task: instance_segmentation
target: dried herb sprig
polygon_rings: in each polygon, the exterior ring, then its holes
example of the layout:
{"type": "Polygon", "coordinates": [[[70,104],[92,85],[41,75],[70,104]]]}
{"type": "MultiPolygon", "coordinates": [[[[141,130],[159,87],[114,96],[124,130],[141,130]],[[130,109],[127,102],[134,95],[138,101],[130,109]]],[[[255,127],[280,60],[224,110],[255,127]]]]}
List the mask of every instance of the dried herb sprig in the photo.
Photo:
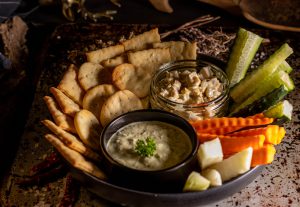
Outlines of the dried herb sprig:
{"type": "Polygon", "coordinates": [[[155,141],[152,137],[148,137],[144,140],[140,139],[137,140],[135,148],[135,151],[139,156],[144,157],[149,157],[153,156],[156,150],[156,145],[155,141]]]}

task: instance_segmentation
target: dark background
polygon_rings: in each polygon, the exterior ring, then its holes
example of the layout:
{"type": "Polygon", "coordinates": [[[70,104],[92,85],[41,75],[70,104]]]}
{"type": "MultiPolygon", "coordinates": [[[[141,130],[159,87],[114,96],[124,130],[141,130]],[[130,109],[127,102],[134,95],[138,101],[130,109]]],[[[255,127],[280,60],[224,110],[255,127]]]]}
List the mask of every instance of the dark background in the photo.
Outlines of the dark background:
{"type": "MultiPolygon", "coordinates": [[[[12,4],[8,7],[0,4],[0,21],[5,19],[5,16],[10,17],[14,15],[20,15],[28,23],[29,29],[27,36],[29,53],[29,61],[27,66],[24,66],[28,78],[8,96],[4,97],[0,97],[0,102],[6,102],[11,106],[7,108],[9,116],[4,116],[0,113],[0,144],[1,148],[0,153],[0,178],[8,170],[14,158],[18,145],[31,105],[42,62],[41,53],[49,37],[57,25],[63,24],[69,22],[61,15],[61,8],[59,5],[55,6],[40,7],[38,1],[26,0],[22,1],[14,0],[19,3],[12,4]]],[[[100,11],[106,9],[117,9],[118,13],[115,17],[113,21],[103,18],[98,22],[111,24],[115,23],[134,24],[159,24],[176,26],[193,19],[208,14],[215,16],[221,16],[221,19],[214,22],[209,26],[231,28],[237,29],[240,25],[247,28],[261,28],[238,16],[234,16],[222,10],[215,7],[198,2],[195,0],[170,0],[170,3],[174,10],[173,14],[168,14],[155,10],[147,0],[121,0],[122,8],[116,7],[107,0],[89,0],[88,7],[95,11],[100,11]]],[[[0,83],[0,89],[5,91],[5,88],[0,83]]],[[[82,18],[77,20],[82,23],[82,18]]]]}

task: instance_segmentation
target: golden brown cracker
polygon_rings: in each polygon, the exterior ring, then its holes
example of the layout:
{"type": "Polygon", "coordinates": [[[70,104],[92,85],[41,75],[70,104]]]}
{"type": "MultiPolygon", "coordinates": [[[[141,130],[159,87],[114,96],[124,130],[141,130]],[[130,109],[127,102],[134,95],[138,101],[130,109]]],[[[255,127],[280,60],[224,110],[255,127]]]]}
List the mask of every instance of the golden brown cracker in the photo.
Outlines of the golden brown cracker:
{"type": "Polygon", "coordinates": [[[50,91],[53,95],[55,98],[55,99],[59,105],[62,111],[66,114],[72,116],[70,117],[74,117],[77,111],[78,112],[80,110],[80,106],[77,104],[71,99],[58,89],[54,87],[52,87],[51,86],[50,91]]]}
{"type": "Polygon", "coordinates": [[[144,97],[148,95],[149,94],[150,86],[152,75],[146,71],[133,66],[134,65],[126,63],[116,67],[113,71],[112,76],[113,83],[121,90],[125,90],[125,89],[129,90],[139,97],[144,97]]]}
{"type": "Polygon", "coordinates": [[[133,93],[128,90],[123,90],[117,92],[108,98],[103,105],[101,111],[100,119],[102,126],[106,126],[109,122],[118,116],[127,112],[136,110],[143,109],[142,103],[141,102],[139,98],[133,93]]]}
{"type": "Polygon", "coordinates": [[[72,166],[78,169],[86,172],[100,179],[107,179],[106,175],[93,163],[85,159],[86,158],[76,151],[71,149],[67,146],[56,136],[52,134],[46,134],[45,137],[59,152],[72,166]]]}
{"type": "Polygon", "coordinates": [[[59,107],[53,98],[49,96],[46,96],[43,98],[51,115],[54,120],[55,123],[61,128],[72,133],[77,133],[75,128],[73,118],[61,112],[59,107]]]}
{"type": "Polygon", "coordinates": [[[65,145],[74,150],[80,153],[89,158],[97,161],[101,159],[100,158],[99,154],[98,154],[86,146],[73,135],[65,131],[53,123],[52,121],[48,120],[43,120],[42,123],[59,138],[65,145]]]}
{"type": "Polygon", "coordinates": [[[121,43],[124,45],[125,51],[132,51],[143,50],[148,48],[153,45],[151,44],[153,43],[162,41],[160,39],[159,31],[158,33],[158,28],[156,28],[151,30],[135,36],[132,38],[121,43]]]}
{"type": "Polygon", "coordinates": [[[170,53],[169,48],[158,48],[154,49],[151,49],[128,53],[128,61],[133,65],[138,68],[145,70],[151,74],[154,74],[159,68],[162,64],[166,63],[171,61],[171,57],[170,53]]]}
{"type": "Polygon", "coordinates": [[[102,84],[97,86],[96,86],[86,92],[86,93],[83,100],[83,108],[88,110],[91,112],[100,120],[100,112],[103,104],[107,99],[109,97],[117,91],[117,90],[113,85],[109,84],[102,84]]]}
{"type": "Polygon", "coordinates": [[[94,114],[87,110],[83,109],[84,110],[79,111],[74,118],[74,122],[76,130],[82,142],[88,146],[95,150],[100,150],[100,146],[99,141],[102,128],[98,120],[94,115],[94,114]]]}
{"type": "Polygon", "coordinates": [[[124,46],[122,45],[114,45],[116,46],[111,46],[106,48],[98,49],[100,50],[93,51],[86,53],[87,59],[88,62],[99,63],[100,63],[104,60],[112,58],[117,56],[123,53],[124,51],[124,46]]]}
{"type": "Polygon", "coordinates": [[[127,62],[127,55],[125,54],[118,56],[114,58],[108,59],[101,62],[101,65],[106,68],[113,68],[117,67],[117,66],[127,62]]]}
{"type": "Polygon", "coordinates": [[[75,102],[81,106],[82,104],[83,97],[85,92],[84,91],[81,87],[77,79],[78,71],[78,70],[75,65],[71,64],[68,69],[65,73],[57,88],[65,94],[75,102]]]}
{"type": "Polygon", "coordinates": [[[111,81],[111,73],[107,70],[109,69],[104,69],[101,65],[96,63],[86,62],[87,63],[83,63],[80,68],[78,74],[78,78],[79,82],[83,89],[87,91],[88,90],[95,86],[106,83],[110,83],[111,81]]]}

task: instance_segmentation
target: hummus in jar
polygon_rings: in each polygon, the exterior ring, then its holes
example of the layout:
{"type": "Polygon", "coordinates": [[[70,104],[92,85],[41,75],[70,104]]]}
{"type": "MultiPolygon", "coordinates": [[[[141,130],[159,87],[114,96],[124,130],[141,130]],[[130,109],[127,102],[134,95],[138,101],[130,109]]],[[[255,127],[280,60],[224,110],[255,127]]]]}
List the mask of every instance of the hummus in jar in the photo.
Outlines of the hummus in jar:
{"type": "Polygon", "coordinates": [[[112,136],[107,144],[107,151],[114,160],[121,164],[130,168],[147,171],[160,170],[174,166],[187,158],[192,151],[192,144],[190,139],[186,133],[178,127],[159,121],[143,121],[129,124],[120,129],[112,136]],[[136,150],[137,142],[141,140],[145,141],[150,138],[155,144],[155,150],[152,156],[141,156],[136,150]]]}

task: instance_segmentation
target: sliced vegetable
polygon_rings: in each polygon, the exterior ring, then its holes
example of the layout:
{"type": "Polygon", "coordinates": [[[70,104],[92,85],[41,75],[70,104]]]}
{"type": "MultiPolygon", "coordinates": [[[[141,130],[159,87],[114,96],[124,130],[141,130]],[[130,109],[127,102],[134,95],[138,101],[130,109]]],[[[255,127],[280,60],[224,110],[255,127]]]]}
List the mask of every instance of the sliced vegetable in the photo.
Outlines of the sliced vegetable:
{"type": "Polygon", "coordinates": [[[259,87],[277,70],[279,65],[291,54],[293,53],[292,47],[291,49],[288,44],[285,43],[277,50],[261,65],[254,71],[249,74],[241,81],[236,86],[231,89],[230,94],[230,95],[236,103],[240,103],[245,100],[254,93],[257,89],[259,87]]]}
{"type": "Polygon", "coordinates": [[[223,160],[223,156],[222,147],[219,139],[217,138],[214,139],[206,142],[200,145],[198,151],[197,155],[198,159],[201,169],[204,169],[211,165],[221,161],[223,160]]]}
{"type": "Polygon", "coordinates": [[[194,171],[192,172],[191,172],[187,179],[183,189],[184,192],[191,191],[202,191],[207,189],[210,185],[210,181],[201,175],[200,173],[194,171]]]}
{"type": "Polygon", "coordinates": [[[265,140],[265,136],[263,135],[254,135],[252,136],[245,136],[237,137],[225,136],[222,138],[220,138],[222,149],[224,155],[230,155],[241,151],[249,147],[252,147],[253,151],[254,150],[261,148],[263,145],[265,140]]]}
{"type": "Polygon", "coordinates": [[[201,130],[201,133],[206,133],[218,135],[222,135],[230,133],[238,130],[242,128],[243,127],[237,126],[232,127],[228,126],[230,127],[221,127],[210,129],[205,130],[201,130]]]}
{"type": "Polygon", "coordinates": [[[265,143],[273,144],[277,144],[277,140],[279,132],[279,126],[277,125],[267,125],[269,126],[257,128],[245,130],[240,131],[228,134],[230,135],[228,136],[242,137],[247,136],[264,135],[265,137],[265,143]]]}
{"type": "Polygon", "coordinates": [[[271,144],[266,144],[261,148],[253,151],[253,154],[251,163],[251,167],[254,167],[258,165],[269,164],[274,160],[274,158],[276,151],[275,147],[271,144]]]}
{"type": "Polygon", "coordinates": [[[256,101],[270,93],[277,88],[278,88],[282,85],[286,86],[285,87],[285,90],[290,91],[294,89],[294,84],[292,80],[287,73],[283,71],[279,71],[272,75],[272,77],[266,81],[260,86],[256,89],[255,93],[254,93],[242,103],[240,104],[234,104],[231,110],[230,116],[231,115],[236,113],[240,110],[256,101]]]}
{"type": "Polygon", "coordinates": [[[285,119],[290,121],[291,120],[293,107],[291,103],[288,102],[290,101],[285,100],[278,103],[264,112],[264,115],[267,117],[277,118],[281,119],[285,119]]]}
{"type": "Polygon", "coordinates": [[[222,182],[228,181],[228,180],[246,172],[250,169],[251,162],[253,150],[251,147],[249,147],[240,152],[233,155],[228,158],[223,160],[223,161],[210,166],[210,169],[215,169],[221,174],[222,182]]]}
{"type": "Polygon", "coordinates": [[[280,144],[286,133],[285,128],[283,127],[279,127],[278,135],[277,139],[277,143],[275,144],[280,144]]]}
{"type": "Polygon", "coordinates": [[[286,61],[284,61],[279,65],[277,70],[280,71],[281,70],[289,74],[291,73],[293,69],[292,68],[286,61]]]}
{"type": "Polygon", "coordinates": [[[232,117],[223,117],[221,118],[216,118],[201,120],[191,122],[192,125],[198,133],[200,133],[205,130],[207,133],[209,130],[213,130],[217,128],[232,127],[240,127],[257,126],[269,124],[273,122],[275,120],[272,118],[247,118],[249,117],[244,118],[238,117],[240,118],[232,117]]]}
{"type": "Polygon", "coordinates": [[[217,170],[213,169],[208,169],[206,170],[205,170],[201,172],[202,176],[209,180],[210,182],[210,186],[221,186],[222,184],[222,179],[220,174],[217,170]]]}
{"type": "Polygon", "coordinates": [[[235,41],[234,45],[230,54],[229,60],[226,69],[226,73],[230,82],[230,87],[231,87],[238,83],[242,79],[243,79],[250,65],[250,64],[254,57],[263,39],[263,38],[253,33],[242,28],[240,28],[237,34],[237,37],[235,41]]]}

